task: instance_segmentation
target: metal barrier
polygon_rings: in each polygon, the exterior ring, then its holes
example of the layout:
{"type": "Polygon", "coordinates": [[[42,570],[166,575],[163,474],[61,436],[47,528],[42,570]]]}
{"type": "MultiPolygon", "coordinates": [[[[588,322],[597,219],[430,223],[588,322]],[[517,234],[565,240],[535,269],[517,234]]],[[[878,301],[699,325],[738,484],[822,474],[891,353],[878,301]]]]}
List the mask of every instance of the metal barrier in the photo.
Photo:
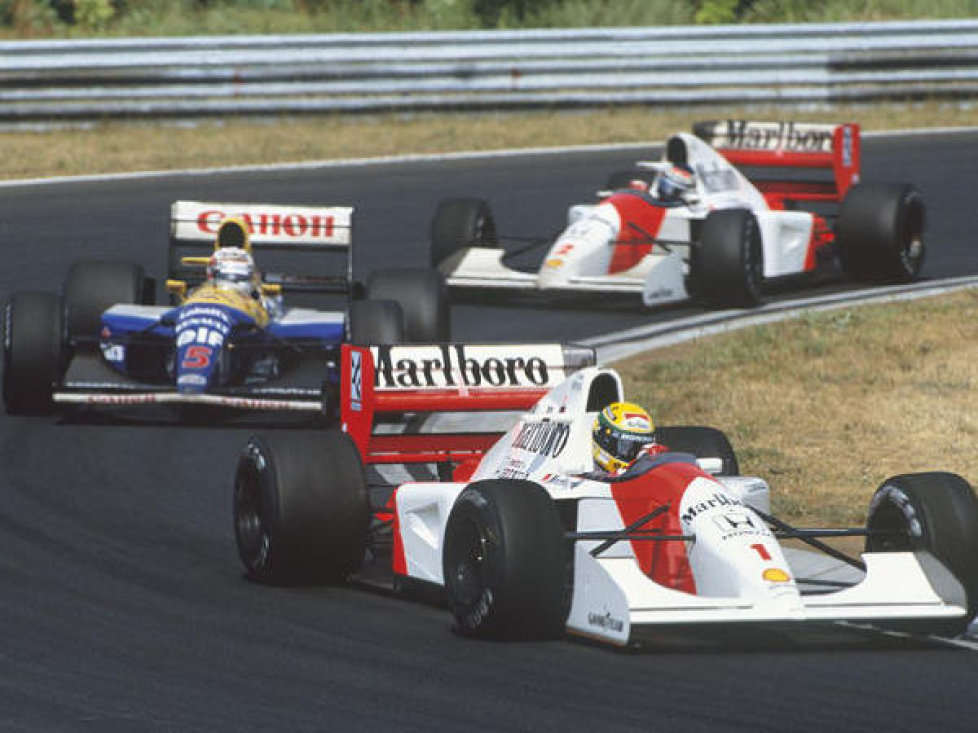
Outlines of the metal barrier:
{"type": "Polygon", "coordinates": [[[216,116],[439,110],[488,110],[593,107],[621,104],[657,105],[802,103],[971,98],[978,96],[978,20],[945,21],[416,33],[198,37],[186,38],[0,42],[0,123],[43,122],[81,123],[104,118],[198,118],[216,116]]]}

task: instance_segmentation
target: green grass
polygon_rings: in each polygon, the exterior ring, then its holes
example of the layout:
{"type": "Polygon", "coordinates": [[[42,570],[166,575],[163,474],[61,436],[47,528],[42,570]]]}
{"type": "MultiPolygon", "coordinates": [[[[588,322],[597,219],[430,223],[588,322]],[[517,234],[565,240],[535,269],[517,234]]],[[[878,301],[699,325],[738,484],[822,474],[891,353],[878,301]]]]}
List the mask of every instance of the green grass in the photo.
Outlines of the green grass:
{"type": "Polygon", "coordinates": [[[978,0],[876,0],[854,3],[848,0],[829,0],[817,4],[801,0],[757,0],[745,3],[732,0],[362,0],[77,0],[0,0],[0,36],[8,38],[49,37],[202,35],[215,34],[372,32],[471,29],[475,28],[649,26],[720,22],[776,23],[791,22],[872,21],[906,19],[966,18],[978,16],[978,0]]]}

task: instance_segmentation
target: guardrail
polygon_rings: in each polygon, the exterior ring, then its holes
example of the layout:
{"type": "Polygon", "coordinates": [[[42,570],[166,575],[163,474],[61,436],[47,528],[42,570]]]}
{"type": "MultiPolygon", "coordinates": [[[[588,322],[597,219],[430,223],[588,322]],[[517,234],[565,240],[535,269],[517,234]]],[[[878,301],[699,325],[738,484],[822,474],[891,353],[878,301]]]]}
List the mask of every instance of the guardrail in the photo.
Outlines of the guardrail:
{"type": "Polygon", "coordinates": [[[47,122],[81,123],[104,118],[190,118],[343,112],[485,110],[592,107],[620,104],[656,105],[806,103],[978,98],[978,20],[949,21],[419,33],[196,37],[186,38],[0,42],[0,123],[47,122]]]}

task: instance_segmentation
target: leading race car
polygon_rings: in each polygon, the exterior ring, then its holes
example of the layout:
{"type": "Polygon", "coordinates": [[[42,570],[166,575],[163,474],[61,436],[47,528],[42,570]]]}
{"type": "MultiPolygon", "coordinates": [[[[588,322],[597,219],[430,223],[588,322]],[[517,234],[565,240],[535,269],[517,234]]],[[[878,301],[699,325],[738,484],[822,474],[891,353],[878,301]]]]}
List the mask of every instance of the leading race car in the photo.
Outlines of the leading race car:
{"type": "Polygon", "coordinates": [[[593,432],[598,411],[623,398],[619,375],[557,346],[489,347],[446,345],[363,349],[344,346],[342,431],[277,432],[252,438],[239,458],[234,487],[234,523],[238,552],[250,578],[269,583],[340,581],[349,576],[402,589],[424,587],[446,598],[461,633],[479,636],[550,636],[565,631],[622,646],[669,627],[777,626],[844,621],[946,635],[962,633],[978,608],[978,499],[964,479],[949,473],[909,474],[886,479],[873,495],[865,527],[839,530],[792,528],[769,513],[769,486],[759,478],[740,475],[736,455],[722,432],[706,427],[667,427],[656,430],[659,450],[641,457],[622,473],[596,471],[593,432]],[[397,483],[392,491],[368,490],[363,466],[383,475],[391,463],[417,468],[419,463],[436,462],[441,478],[397,483]],[[822,541],[837,536],[865,537],[865,553],[853,559],[822,541]],[[407,411],[413,415],[415,432],[394,431],[385,422],[407,411]],[[418,412],[431,413],[430,423],[418,423],[418,412]],[[788,547],[788,540],[805,543],[806,551],[788,547]],[[456,411],[476,412],[462,420],[456,411]]]}
{"type": "Polygon", "coordinates": [[[170,304],[154,304],[154,284],[139,266],[120,262],[86,261],[73,265],[61,296],[48,293],[16,293],[5,310],[3,397],[9,413],[45,413],[74,406],[121,407],[144,405],[176,405],[181,416],[240,411],[285,412],[335,418],[339,347],[342,342],[387,343],[448,339],[448,308],[440,276],[425,269],[392,269],[373,272],[365,285],[353,280],[352,207],[307,207],[179,201],[172,205],[167,288],[172,300],[170,304]],[[255,266],[253,252],[260,251],[293,271],[261,273],[255,266]],[[284,302],[286,297],[333,298],[332,309],[309,308],[284,302]],[[341,266],[317,271],[328,258],[341,266]]]}
{"type": "Polygon", "coordinates": [[[537,272],[523,272],[509,265],[508,259],[536,245],[503,251],[489,204],[482,199],[452,198],[440,201],[431,224],[431,261],[453,288],[534,291],[546,294],[585,292],[637,293],[647,307],[695,298],[723,306],[754,306],[763,300],[766,285],[839,265],[848,276],[859,281],[903,282],[918,278],[924,258],[924,200],[912,184],[860,183],[860,126],[727,121],[696,123],[693,134],[679,132],[667,138],[661,161],[637,163],[637,170],[613,173],[598,203],[571,206],[566,227],[556,238],[539,239],[538,244],[549,247],[537,272]]]}

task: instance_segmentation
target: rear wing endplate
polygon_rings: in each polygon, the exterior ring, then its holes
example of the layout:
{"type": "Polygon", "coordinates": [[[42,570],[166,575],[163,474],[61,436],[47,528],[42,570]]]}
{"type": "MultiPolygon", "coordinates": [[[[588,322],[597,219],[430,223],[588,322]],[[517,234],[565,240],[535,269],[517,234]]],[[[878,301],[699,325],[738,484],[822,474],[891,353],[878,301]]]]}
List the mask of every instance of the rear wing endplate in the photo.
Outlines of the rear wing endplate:
{"type": "Polygon", "coordinates": [[[490,414],[460,415],[448,425],[426,426],[416,418],[433,417],[441,413],[478,413],[526,411],[571,373],[596,363],[595,351],[589,347],[553,344],[476,345],[455,343],[434,345],[404,345],[361,347],[343,344],[341,355],[341,426],[356,443],[365,464],[462,461],[480,457],[514,422],[510,420],[491,425],[490,414]],[[384,419],[397,418],[399,429],[393,433],[384,419]],[[402,430],[410,414],[412,431],[402,430]]]}
{"type": "MultiPolygon", "coordinates": [[[[311,207],[267,204],[187,201],[181,199],[171,205],[168,269],[168,278],[186,281],[191,286],[201,283],[204,275],[202,268],[184,263],[183,257],[206,255],[213,251],[219,224],[226,218],[241,218],[248,227],[252,249],[284,253],[315,252],[338,255],[346,261],[331,268],[332,274],[310,275],[308,267],[296,267],[298,273],[268,275],[266,282],[281,285],[284,290],[345,293],[349,291],[353,278],[353,208],[340,206],[311,207]]],[[[261,258],[257,256],[259,269],[266,270],[261,258]]]]}
{"type": "Polygon", "coordinates": [[[841,202],[849,188],[860,179],[860,129],[858,124],[825,124],[736,120],[696,122],[693,126],[693,133],[717,150],[733,165],[790,169],[821,169],[831,171],[831,180],[799,180],[795,175],[751,181],[765,196],[772,208],[784,208],[785,201],[826,202],[841,202]]]}

